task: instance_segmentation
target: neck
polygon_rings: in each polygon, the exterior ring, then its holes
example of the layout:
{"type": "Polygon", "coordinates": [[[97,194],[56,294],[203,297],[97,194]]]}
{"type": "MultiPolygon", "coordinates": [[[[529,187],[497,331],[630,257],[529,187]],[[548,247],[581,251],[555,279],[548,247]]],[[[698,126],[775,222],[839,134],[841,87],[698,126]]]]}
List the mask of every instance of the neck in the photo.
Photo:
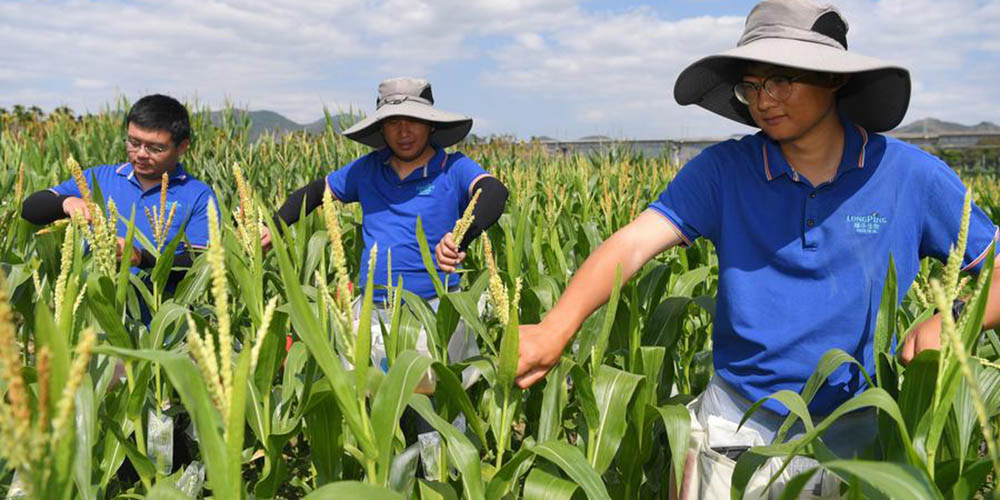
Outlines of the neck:
{"type": "MultiPolygon", "coordinates": [[[[135,174],[135,177],[144,191],[161,184],[162,180],[162,176],[151,177],[135,174]]],[[[172,177],[177,168],[175,164],[175,166],[167,171],[168,177],[172,177]]]]}
{"type": "Polygon", "coordinates": [[[400,158],[394,154],[390,157],[390,163],[394,170],[401,179],[404,179],[415,170],[427,164],[430,159],[434,156],[436,152],[434,148],[428,145],[420,155],[412,159],[406,160],[400,158]]]}
{"type": "Polygon", "coordinates": [[[807,178],[815,186],[830,181],[835,177],[842,158],[845,139],[845,131],[833,106],[812,128],[799,137],[780,144],[781,150],[787,162],[801,175],[807,178]]]}

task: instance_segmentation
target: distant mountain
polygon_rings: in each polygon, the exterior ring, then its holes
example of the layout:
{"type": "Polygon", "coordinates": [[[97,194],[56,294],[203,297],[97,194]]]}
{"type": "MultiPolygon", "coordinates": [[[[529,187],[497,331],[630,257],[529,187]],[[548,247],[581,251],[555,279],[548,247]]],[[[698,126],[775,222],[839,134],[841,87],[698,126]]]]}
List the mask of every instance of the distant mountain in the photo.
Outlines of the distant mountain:
{"type": "MultiPolygon", "coordinates": [[[[326,125],[325,117],[307,124],[300,124],[291,120],[276,112],[267,110],[246,111],[242,110],[233,110],[234,119],[240,121],[245,118],[251,120],[250,135],[251,140],[255,140],[267,131],[278,136],[298,131],[305,131],[318,134],[324,132],[326,125]]],[[[331,116],[333,122],[334,130],[338,133],[361,118],[347,114],[336,114],[331,116]]],[[[215,125],[221,125],[224,119],[223,111],[211,111],[210,116],[211,122],[215,125]]]]}
{"type": "Polygon", "coordinates": [[[580,138],[579,140],[584,141],[609,141],[613,140],[609,137],[604,135],[589,135],[580,138]]]}
{"type": "Polygon", "coordinates": [[[894,129],[891,133],[902,134],[921,134],[925,133],[932,134],[952,132],[995,132],[1000,133],[1000,126],[993,123],[985,121],[975,125],[969,126],[951,122],[944,121],[933,118],[926,118],[912,123],[905,126],[894,129]]]}

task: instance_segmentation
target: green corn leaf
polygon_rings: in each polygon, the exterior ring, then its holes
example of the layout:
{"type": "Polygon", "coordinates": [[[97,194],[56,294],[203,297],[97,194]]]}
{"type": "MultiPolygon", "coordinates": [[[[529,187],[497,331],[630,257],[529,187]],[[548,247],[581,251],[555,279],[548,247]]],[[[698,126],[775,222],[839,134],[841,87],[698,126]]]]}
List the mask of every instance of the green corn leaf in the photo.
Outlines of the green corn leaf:
{"type": "Polygon", "coordinates": [[[523,495],[524,500],[571,500],[578,487],[575,483],[567,480],[536,467],[531,470],[525,481],[523,495]]]}
{"type": "Polygon", "coordinates": [[[549,441],[534,446],[532,450],[535,454],[544,458],[561,469],[574,482],[580,486],[590,500],[611,500],[607,490],[599,474],[589,466],[583,454],[578,448],[561,441],[549,441]]]}
{"type": "Polygon", "coordinates": [[[241,478],[230,474],[228,459],[222,433],[223,423],[220,415],[211,402],[211,399],[200,376],[200,372],[191,360],[179,354],[162,351],[138,350],[123,349],[109,346],[96,346],[95,352],[113,355],[129,359],[137,359],[159,363],[166,372],[193,421],[199,440],[202,457],[206,465],[208,480],[215,495],[221,495],[227,492],[234,495],[241,490],[241,478]]]}
{"type": "Polygon", "coordinates": [[[435,264],[432,255],[422,223],[421,219],[418,215],[416,225],[416,238],[419,246],[424,267],[431,279],[438,297],[441,298],[445,296],[447,292],[442,283],[435,264]]]}
{"type": "Polygon", "coordinates": [[[174,237],[159,254],[155,264],[151,272],[151,278],[155,292],[159,294],[163,293],[171,272],[176,255],[176,250],[183,239],[187,220],[184,220],[182,226],[174,237]]]}
{"type": "Polygon", "coordinates": [[[483,498],[485,494],[480,467],[480,458],[478,452],[467,437],[463,434],[449,422],[438,416],[427,397],[419,394],[412,394],[408,404],[426,421],[436,430],[440,433],[446,444],[445,448],[451,461],[459,471],[462,481],[464,498],[483,498]]]}
{"type": "Polygon", "coordinates": [[[588,442],[588,462],[599,474],[603,474],[608,468],[617,452],[627,427],[627,416],[630,402],[637,386],[643,377],[602,364],[598,370],[594,385],[594,392],[599,411],[598,426],[589,430],[594,441],[588,442]]]}
{"type": "Polygon", "coordinates": [[[320,328],[318,318],[306,298],[288,255],[285,245],[275,228],[268,222],[273,236],[273,247],[285,285],[286,298],[291,307],[290,317],[296,332],[307,347],[332,388],[345,419],[364,452],[372,457],[377,456],[377,448],[367,415],[362,414],[358,404],[363,387],[355,387],[340,363],[340,359],[336,356],[326,335],[320,328]]]}
{"type": "Polygon", "coordinates": [[[413,392],[420,381],[426,374],[431,363],[430,359],[413,351],[408,350],[401,353],[386,375],[375,396],[372,406],[371,418],[378,447],[378,484],[387,484],[388,474],[390,469],[392,445],[396,435],[399,420],[413,392]]]}
{"type": "MultiPolygon", "coordinates": [[[[876,325],[874,333],[874,354],[889,353],[892,339],[895,333],[897,309],[897,283],[895,263],[891,254],[890,254],[887,272],[876,320],[876,325]]],[[[876,380],[880,386],[884,385],[889,376],[882,364],[876,364],[877,375],[876,380]]]]}
{"type": "Polygon", "coordinates": [[[87,291],[88,302],[91,311],[101,327],[106,333],[109,343],[117,347],[130,348],[134,346],[131,337],[123,324],[121,316],[114,308],[115,287],[109,278],[94,273],[89,276],[87,291]]]}
{"type": "Polygon", "coordinates": [[[373,261],[368,271],[361,306],[360,314],[357,319],[358,323],[355,342],[354,363],[355,386],[363,393],[368,377],[368,371],[371,361],[371,321],[373,313],[374,289],[373,281],[375,266],[373,261]]]}
{"type": "Polygon", "coordinates": [[[915,467],[905,464],[859,460],[837,460],[823,463],[823,467],[836,473],[842,478],[855,477],[871,490],[876,491],[890,499],[911,500],[934,500],[943,498],[926,475],[915,467]]]}
{"type": "Polygon", "coordinates": [[[683,477],[684,468],[690,446],[690,413],[684,405],[668,405],[654,408],[659,414],[664,424],[669,443],[671,467],[674,475],[674,484],[681,485],[683,477]]]}
{"type": "Polygon", "coordinates": [[[435,390],[435,396],[437,400],[446,403],[452,408],[456,408],[465,415],[467,423],[479,440],[482,446],[486,446],[485,423],[476,410],[466,390],[462,387],[462,383],[458,376],[452,370],[442,363],[435,361],[431,366],[438,378],[435,390]]]}
{"type": "Polygon", "coordinates": [[[340,481],[320,487],[304,497],[305,500],[337,500],[350,499],[383,500],[404,500],[404,497],[400,494],[384,487],[376,486],[355,481],[340,481]]]}

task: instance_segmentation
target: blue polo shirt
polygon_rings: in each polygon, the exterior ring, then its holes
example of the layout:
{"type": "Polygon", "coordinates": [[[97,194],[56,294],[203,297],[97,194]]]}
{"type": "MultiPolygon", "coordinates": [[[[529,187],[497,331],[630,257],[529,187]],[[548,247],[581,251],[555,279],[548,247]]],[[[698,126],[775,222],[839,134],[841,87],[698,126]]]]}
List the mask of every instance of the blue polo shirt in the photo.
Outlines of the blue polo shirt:
{"type": "MultiPolygon", "coordinates": [[[[363,211],[362,230],[365,247],[361,259],[361,284],[367,278],[370,249],[377,243],[377,256],[374,280],[375,285],[386,285],[387,277],[388,251],[391,247],[393,286],[401,275],[406,289],[424,298],[434,298],[436,294],[433,283],[424,266],[415,232],[419,215],[436,266],[435,248],[442,237],[452,229],[470,201],[469,191],[476,180],[488,174],[481,166],[459,152],[447,153],[440,147],[424,167],[417,169],[404,179],[400,179],[390,164],[391,152],[387,147],[368,154],[329,174],[326,180],[334,195],[343,203],[360,202],[363,211]]],[[[385,300],[385,290],[377,289],[373,292],[376,300],[385,300]]],[[[443,283],[446,273],[438,271],[443,283]]],[[[457,278],[452,277],[451,283],[457,283],[457,278]]]]}
{"type": "MultiPolygon", "coordinates": [[[[134,174],[130,162],[116,165],[104,165],[86,169],[83,174],[92,192],[95,177],[105,199],[113,199],[124,220],[118,219],[116,230],[118,236],[126,237],[128,229],[127,224],[133,205],[135,209],[134,227],[155,245],[154,233],[144,209],[159,211],[160,199],[160,182],[144,191],[134,174]]],[[[188,174],[182,164],[178,164],[168,181],[166,215],[175,202],[177,206],[165,242],[171,241],[186,222],[185,236],[192,246],[205,247],[209,244],[207,211],[209,199],[217,204],[214,193],[210,187],[188,174]]],[[[59,195],[82,196],[75,182],[72,178],[50,189],[59,195]]],[[[183,240],[177,249],[177,253],[184,252],[185,246],[183,240]]]]}
{"type": "MultiPolygon", "coordinates": [[[[824,353],[838,347],[859,360],[874,377],[873,334],[890,253],[896,264],[900,302],[919,271],[920,259],[930,256],[944,261],[958,236],[965,187],[954,171],[940,160],[912,145],[867,131],[842,119],[846,134],[843,157],[834,180],[815,187],[785,161],[778,144],[762,133],[711,146],[684,166],[650,208],[665,216],[687,243],[704,236],[715,244],[719,261],[719,281],[713,340],[715,372],[752,402],[782,389],[800,392],[824,353]]],[[[810,405],[810,411],[824,416],[866,387],[859,369],[843,366],[831,376],[810,405]]],[[[973,207],[965,263],[966,270],[977,271],[998,229],[978,207],[973,207]]],[[[782,404],[769,400],[764,406],[783,415],[788,413],[782,404]]]]}

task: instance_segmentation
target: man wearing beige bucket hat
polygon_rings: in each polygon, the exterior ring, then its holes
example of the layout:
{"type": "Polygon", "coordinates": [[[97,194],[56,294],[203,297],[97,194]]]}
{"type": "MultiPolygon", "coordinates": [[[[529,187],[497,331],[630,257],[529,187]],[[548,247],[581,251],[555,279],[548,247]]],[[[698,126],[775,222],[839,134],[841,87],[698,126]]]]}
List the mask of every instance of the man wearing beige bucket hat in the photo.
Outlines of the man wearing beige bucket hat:
{"type": "MultiPolygon", "coordinates": [[[[869,374],[876,373],[873,356],[874,332],[890,254],[895,263],[900,301],[917,275],[923,256],[945,260],[959,233],[965,188],[952,169],[925,151],[880,134],[900,124],[910,99],[910,76],[905,68],[847,51],[847,23],[836,8],[806,0],[766,0],[752,8],[737,47],[696,61],[681,72],[674,86],[675,99],[682,105],[695,104],[717,114],[760,129],[758,133],[712,146],[686,164],[649,208],[606,241],[583,263],[561,298],[539,325],[522,325],[518,384],[525,388],[541,379],[555,364],[586,317],[608,300],[618,265],[627,280],[651,258],[676,245],[686,246],[700,236],[712,240],[718,255],[718,294],[713,326],[714,377],[691,408],[692,441],[680,493],[686,498],[728,498],[736,458],[751,446],[770,444],[789,411],[779,401],[769,399],[741,425],[741,420],[753,403],[781,390],[802,391],[824,353],[837,348],[857,359],[869,374]]],[[[836,456],[863,456],[878,431],[871,409],[837,419],[821,438],[836,456]]],[[[808,404],[817,421],[868,387],[859,367],[843,365],[826,379],[808,404]]],[[[997,227],[974,205],[963,264],[966,271],[978,272],[997,237],[997,227]]],[[[765,465],[748,483],[747,498],[774,496],[791,476],[817,463],[798,456],[770,490],[767,482],[779,466],[765,465]]],[[[940,348],[941,317],[937,315],[915,327],[898,351],[905,362],[924,349],[940,348]]],[[[805,496],[838,497],[836,477],[816,474],[803,491],[805,496]]],[[[983,322],[989,327],[1000,323],[1000,281],[994,281],[983,322]]],[[[802,432],[800,422],[787,436],[802,432]]]]}
{"type": "MultiPolygon", "coordinates": [[[[379,84],[376,112],[343,132],[346,137],[372,147],[373,151],[294,192],[276,213],[275,223],[294,224],[303,208],[307,214],[321,203],[325,190],[344,203],[360,202],[363,213],[361,230],[365,246],[359,276],[368,276],[368,254],[377,245],[374,274],[376,313],[373,317],[372,359],[375,365],[388,369],[379,321],[389,324],[386,287],[392,287],[402,280],[404,288],[423,299],[435,310],[439,300],[434,283],[425,268],[416,232],[417,219],[421,221],[428,246],[435,249],[434,259],[442,283],[447,283],[446,273],[455,271],[465,257],[465,248],[487,228],[496,222],[503,211],[508,193],[504,185],[472,160],[459,152],[449,152],[445,149],[461,141],[471,130],[472,118],[435,108],[431,85],[425,79],[401,77],[384,80],[379,84]],[[454,241],[450,232],[477,190],[479,194],[473,210],[474,218],[462,241],[454,241]],[[392,282],[388,281],[390,250],[392,282]]],[[[460,322],[447,347],[450,361],[456,362],[478,353],[476,341],[460,322]]],[[[416,350],[428,352],[426,333],[418,335],[416,350]]],[[[464,375],[465,384],[473,383],[476,374],[469,370],[464,375]]],[[[269,247],[271,234],[265,232],[262,244],[269,247]]]]}

